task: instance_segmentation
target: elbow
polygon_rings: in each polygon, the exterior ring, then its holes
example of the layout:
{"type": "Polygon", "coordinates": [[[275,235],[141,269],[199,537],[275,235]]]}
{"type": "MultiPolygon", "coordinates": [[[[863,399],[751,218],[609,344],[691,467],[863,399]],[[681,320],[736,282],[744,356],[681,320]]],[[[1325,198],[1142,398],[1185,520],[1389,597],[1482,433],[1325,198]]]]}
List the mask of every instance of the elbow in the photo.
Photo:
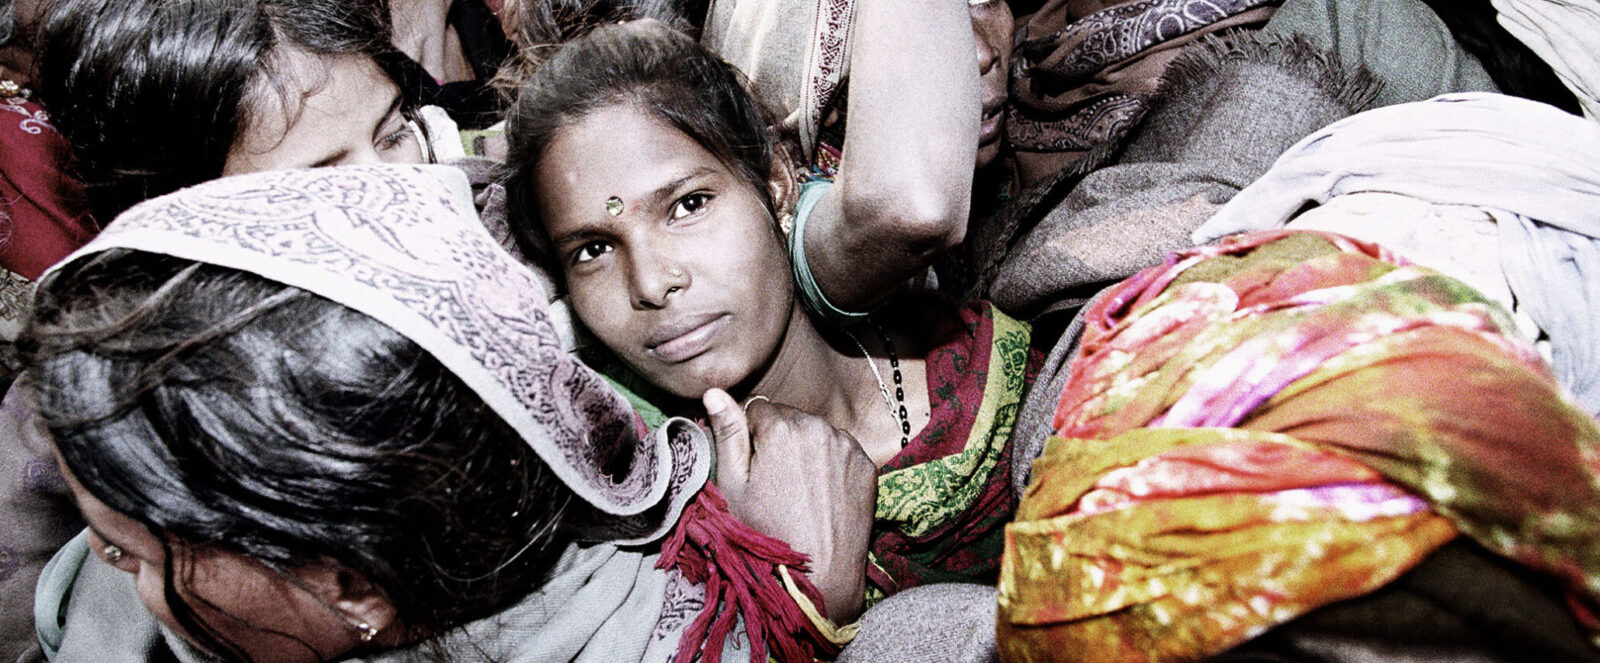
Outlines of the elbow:
{"type": "Polygon", "coordinates": [[[846,218],[851,219],[852,225],[879,241],[889,240],[912,249],[911,253],[936,253],[959,245],[964,240],[970,208],[970,191],[966,188],[950,191],[955,185],[933,186],[919,186],[902,182],[851,191],[844,201],[846,218]]]}

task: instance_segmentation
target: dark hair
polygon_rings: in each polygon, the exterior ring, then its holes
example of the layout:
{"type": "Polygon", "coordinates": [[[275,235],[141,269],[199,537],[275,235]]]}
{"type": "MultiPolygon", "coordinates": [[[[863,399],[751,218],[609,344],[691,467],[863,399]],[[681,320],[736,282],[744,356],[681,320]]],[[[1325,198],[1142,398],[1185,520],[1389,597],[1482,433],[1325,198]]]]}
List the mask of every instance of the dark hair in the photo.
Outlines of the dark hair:
{"type": "MultiPolygon", "coordinates": [[[[226,268],[128,250],[111,250],[74,264],[42,280],[35,310],[19,341],[30,366],[42,416],[67,467],[101,502],[140,522],[165,543],[170,555],[206,545],[248,556],[281,573],[312,562],[333,560],[358,573],[386,596],[413,637],[428,635],[500,612],[544,584],[567,536],[557,531],[573,494],[517,434],[456,377],[413,342],[365,315],[299,289],[226,268]]],[[[237,651],[197,617],[176,587],[185,579],[168,563],[166,599],[185,628],[213,651],[237,651]]]]}
{"type": "Polygon", "coordinates": [[[692,37],[697,36],[709,5],[709,0],[504,0],[500,14],[504,20],[510,20],[514,28],[510,37],[515,47],[512,54],[502,66],[493,83],[508,104],[514,101],[523,84],[548,56],[563,45],[580,37],[599,25],[642,19],[655,19],[683,30],[692,37]]]}
{"type": "Polygon", "coordinates": [[[317,55],[370,55],[398,82],[386,0],[59,0],[40,28],[36,86],[40,101],[52,115],[53,123],[69,141],[77,160],[77,175],[87,184],[92,212],[103,225],[137,202],[220,176],[235,138],[251,121],[250,105],[271,102],[280,48],[293,48],[317,55]]]}
{"type": "Polygon", "coordinates": [[[7,46],[15,34],[15,28],[16,24],[15,13],[14,0],[0,0],[0,47],[7,46]]]}
{"type": "MultiPolygon", "coordinates": [[[[534,206],[533,171],[556,134],[601,109],[631,103],[686,134],[758,190],[770,213],[776,208],[766,184],[775,158],[787,158],[772,126],[771,117],[748,90],[739,71],[680,31],[654,20],[600,26],[561,48],[537,69],[524,86],[507,119],[508,157],[502,178],[506,191],[510,227],[524,253],[538,260],[549,260],[549,242],[534,206]]],[[[551,275],[560,280],[561,270],[553,269],[551,275]]]]}

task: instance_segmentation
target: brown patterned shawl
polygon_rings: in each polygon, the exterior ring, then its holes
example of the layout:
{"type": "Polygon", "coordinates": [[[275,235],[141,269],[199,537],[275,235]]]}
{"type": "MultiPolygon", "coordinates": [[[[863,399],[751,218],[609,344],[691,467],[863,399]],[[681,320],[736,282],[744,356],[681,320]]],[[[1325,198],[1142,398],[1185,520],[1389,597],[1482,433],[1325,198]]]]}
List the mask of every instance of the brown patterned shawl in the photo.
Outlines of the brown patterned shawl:
{"type": "Polygon", "coordinates": [[[1272,14],[1278,0],[1051,0],[1019,25],[1011,83],[1012,105],[1006,121],[1006,140],[1014,149],[1023,185],[1029,185],[1069,165],[1100,144],[1119,141],[1143,117],[1148,100],[1169,63],[1200,37],[1232,28],[1260,28],[1272,14]]]}

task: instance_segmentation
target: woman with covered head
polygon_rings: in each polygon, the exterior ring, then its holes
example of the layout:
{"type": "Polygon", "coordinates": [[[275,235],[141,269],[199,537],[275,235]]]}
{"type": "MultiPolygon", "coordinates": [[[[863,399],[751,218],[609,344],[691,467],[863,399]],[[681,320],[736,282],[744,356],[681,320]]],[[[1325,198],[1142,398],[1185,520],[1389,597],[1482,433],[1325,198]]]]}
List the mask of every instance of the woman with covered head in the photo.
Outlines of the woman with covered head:
{"type": "Polygon", "coordinates": [[[128,3],[111,0],[57,0],[39,29],[36,85],[39,98],[71,145],[78,176],[86,183],[93,216],[103,224],[142,200],[225,175],[282,168],[385,162],[418,162],[425,156],[416,132],[408,123],[416,100],[405,97],[392,70],[397,54],[391,42],[387,4],[379,0],[188,0],[128,3]]]}
{"type": "Polygon", "coordinates": [[[1000,527],[1011,513],[1009,431],[1030,372],[1029,329],[980,302],[959,304],[927,293],[891,294],[961,232],[979,127],[970,19],[965,5],[941,2],[864,4],[857,25],[947,49],[911,64],[924,70],[892,84],[900,43],[862,44],[852,80],[852,130],[838,182],[808,182],[797,192],[794,165],[736,71],[682,33],[651,20],[601,27],[555,52],[526,85],[508,121],[511,225],[531,255],[543,256],[564,283],[575,315],[609,352],[652,385],[669,413],[706,413],[719,436],[718,482],[740,513],[758,527],[829,563],[819,582],[833,616],[848,618],[862,602],[924,583],[992,580],[1000,527]],[[804,514],[787,518],[786,488],[762,480],[763,465],[800,461],[819,468],[853,467],[866,458],[877,478],[849,473],[823,499],[870,505],[870,534],[842,529],[820,533],[804,514]],[[815,414],[860,445],[842,456],[803,448],[790,460],[763,440],[801,412],[815,414]],[[841,260],[855,272],[853,295],[820,294],[808,273],[818,260],[841,260]],[[877,233],[878,222],[915,226],[932,217],[952,222],[956,230],[908,241],[905,234],[877,233]],[[947,77],[962,93],[929,93],[927,77],[947,77]],[[907,94],[925,94],[929,105],[906,110],[907,94]],[[871,315],[849,309],[881,300],[887,301],[871,315]],[[907,125],[881,134],[897,117],[907,125]],[[901,131],[916,133],[915,141],[898,141],[901,131]]]}
{"type": "MultiPolygon", "coordinates": [[[[563,350],[534,275],[499,248],[475,219],[467,181],[459,172],[431,167],[371,167],[267,173],[221,180],[138,205],[44,279],[24,342],[32,367],[30,382],[65,479],[89,527],[45,571],[36,605],[40,642],[53,660],[312,661],[337,660],[592,661],[799,657],[816,643],[800,605],[786,602],[785,581],[806,589],[804,558],[729,519],[714,492],[701,493],[711,458],[700,429],[680,419],[646,435],[623,398],[563,350]]],[[[811,481],[795,475],[784,480],[803,489],[811,481]]]]}

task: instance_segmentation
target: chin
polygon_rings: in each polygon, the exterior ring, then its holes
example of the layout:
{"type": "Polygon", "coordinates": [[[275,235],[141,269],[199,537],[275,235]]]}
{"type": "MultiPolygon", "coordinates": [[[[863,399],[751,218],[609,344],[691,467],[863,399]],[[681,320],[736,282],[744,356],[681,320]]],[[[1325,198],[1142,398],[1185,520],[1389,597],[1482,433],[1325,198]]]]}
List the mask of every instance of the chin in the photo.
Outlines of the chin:
{"type": "Polygon", "coordinates": [[[655,386],[678,398],[698,400],[710,389],[721,389],[730,391],[739,383],[740,377],[733,375],[724,375],[726,364],[719,365],[714,361],[707,362],[706,371],[695,370],[694,364],[709,357],[702,357],[683,365],[679,365],[667,370],[662,370],[651,373],[640,372],[655,386]]]}
{"type": "Polygon", "coordinates": [[[997,139],[987,144],[979,145],[976,158],[975,170],[981,170],[994,163],[999,155],[1000,149],[1000,141],[997,139]]]}

